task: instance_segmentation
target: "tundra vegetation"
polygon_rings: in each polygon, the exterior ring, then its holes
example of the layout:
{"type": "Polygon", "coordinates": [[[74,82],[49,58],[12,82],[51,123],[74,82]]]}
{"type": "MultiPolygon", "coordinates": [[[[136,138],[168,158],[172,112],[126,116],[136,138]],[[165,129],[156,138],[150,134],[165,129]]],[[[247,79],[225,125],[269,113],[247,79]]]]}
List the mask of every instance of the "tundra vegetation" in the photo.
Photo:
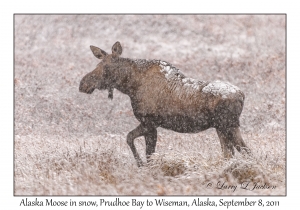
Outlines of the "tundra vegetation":
{"type": "MultiPolygon", "coordinates": [[[[284,195],[286,176],[285,85],[285,28],[286,24],[284,15],[207,15],[156,15],[152,16],[126,15],[78,15],[15,15],[15,45],[14,94],[15,98],[14,145],[14,195],[284,195]],[[232,158],[225,160],[215,127],[193,134],[180,133],[158,127],[156,149],[146,167],[138,167],[126,140],[128,132],[140,125],[131,106],[130,97],[111,87],[107,87],[108,92],[95,90],[92,94],[83,94],[78,92],[78,85],[84,75],[95,67],[99,61],[92,56],[88,46],[95,42],[105,49],[117,40],[121,41],[125,57],[136,59],[141,58],[167,61],[183,71],[187,86],[195,85],[190,78],[200,81],[226,81],[237,86],[245,95],[243,110],[239,118],[239,128],[245,143],[251,150],[253,157],[236,152],[232,158]],[[240,186],[244,183],[249,183],[248,188],[243,190],[240,186]]],[[[142,161],[146,161],[146,146],[144,137],[138,137],[133,141],[142,161]]],[[[170,106],[160,107],[166,111],[170,106]]],[[[162,84],[154,84],[153,89],[162,84]]]]}

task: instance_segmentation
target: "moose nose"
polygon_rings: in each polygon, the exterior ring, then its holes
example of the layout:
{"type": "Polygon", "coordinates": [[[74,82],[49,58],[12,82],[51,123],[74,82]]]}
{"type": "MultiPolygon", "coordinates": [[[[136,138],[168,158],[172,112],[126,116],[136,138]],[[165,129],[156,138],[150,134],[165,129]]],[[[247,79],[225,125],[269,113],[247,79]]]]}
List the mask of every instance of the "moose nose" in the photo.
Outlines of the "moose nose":
{"type": "Polygon", "coordinates": [[[87,85],[81,82],[79,86],[79,91],[82,92],[87,92],[85,90],[87,89],[87,85]]]}
{"type": "Polygon", "coordinates": [[[79,86],[79,91],[82,92],[83,92],[83,90],[82,86],[79,86]]]}

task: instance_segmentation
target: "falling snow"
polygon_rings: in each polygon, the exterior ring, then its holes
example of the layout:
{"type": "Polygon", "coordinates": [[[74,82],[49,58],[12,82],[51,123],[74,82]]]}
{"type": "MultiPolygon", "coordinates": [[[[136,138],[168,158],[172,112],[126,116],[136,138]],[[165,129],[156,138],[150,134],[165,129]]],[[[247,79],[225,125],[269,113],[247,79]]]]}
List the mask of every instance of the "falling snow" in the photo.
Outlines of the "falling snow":
{"type": "MultiPolygon", "coordinates": [[[[286,15],[280,15],[33,15],[18,15],[14,15],[14,147],[14,195],[203,195],[286,195],[286,80],[286,35],[286,15]],[[107,100],[107,91],[96,90],[90,95],[78,92],[78,86],[83,76],[94,69],[99,60],[95,58],[90,50],[90,45],[98,46],[111,54],[111,45],[119,40],[123,47],[122,57],[138,59],[136,63],[144,71],[148,70],[149,61],[156,63],[160,78],[173,81],[185,90],[205,95],[205,90],[220,98],[229,96],[239,89],[229,83],[213,82],[209,84],[205,81],[227,81],[239,87],[245,94],[245,103],[240,119],[240,129],[245,142],[252,150],[255,157],[249,158],[239,154],[230,160],[224,160],[219,138],[214,128],[195,134],[185,134],[158,128],[156,149],[148,165],[138,168],[126,140],[129,131],[135,128],[139,123],[134,114],[129,97],[115,89],[113,100],[107,100]],[[276,190],[248,190],[238,189],[234,191],[203,187],[200,183],[209,183],[216,184],[220,181],[237,185],[246,180],[276,185],[276,190]]],[[[145,138],[139,137],[134,142],[142,160],[146,163],[145,138]]],[[[182,95],[180,103],[190,98],[182,95]]]]}

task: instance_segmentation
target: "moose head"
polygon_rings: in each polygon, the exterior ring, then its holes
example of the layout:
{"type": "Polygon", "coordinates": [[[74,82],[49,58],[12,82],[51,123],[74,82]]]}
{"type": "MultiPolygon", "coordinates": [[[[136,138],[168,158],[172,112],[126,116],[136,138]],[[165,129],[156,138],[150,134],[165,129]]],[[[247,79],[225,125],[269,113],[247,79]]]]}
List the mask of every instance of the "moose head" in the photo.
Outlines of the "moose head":
{"type": "Polygon", "coordinates": [[[117,62],[119,57],[122,53],[122,48],[120,42],[116,42],[112,47],[112,54],[107,53],[103,50],[97,47],[91,45],[90,48],[93,53],[95,57],[102,60],[93,71],[85,75],[80,82],[79,91],[85,93],[90,94],[96,89],[102,90],[106,90],[107,89],[109,93],[108,98],[112,99],[113,98],[113,94],[112,77],[108,76],[112,73],[109,70],[112,65],[113,67],[115,62],[117,62]]]}

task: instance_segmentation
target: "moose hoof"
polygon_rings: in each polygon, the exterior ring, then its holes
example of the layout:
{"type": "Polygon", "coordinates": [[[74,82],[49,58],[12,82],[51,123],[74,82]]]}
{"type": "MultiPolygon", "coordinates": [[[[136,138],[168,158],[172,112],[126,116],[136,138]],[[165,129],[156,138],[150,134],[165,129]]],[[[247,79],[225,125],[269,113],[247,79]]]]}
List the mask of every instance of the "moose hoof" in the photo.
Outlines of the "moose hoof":
{"type": "Polygon", "coordinates": [[[225,160],[231,160],[229,159],[233,158],[233,154],[229,152],[228,153],[224,153],[224,155],[223,155],[225,160]]]}

